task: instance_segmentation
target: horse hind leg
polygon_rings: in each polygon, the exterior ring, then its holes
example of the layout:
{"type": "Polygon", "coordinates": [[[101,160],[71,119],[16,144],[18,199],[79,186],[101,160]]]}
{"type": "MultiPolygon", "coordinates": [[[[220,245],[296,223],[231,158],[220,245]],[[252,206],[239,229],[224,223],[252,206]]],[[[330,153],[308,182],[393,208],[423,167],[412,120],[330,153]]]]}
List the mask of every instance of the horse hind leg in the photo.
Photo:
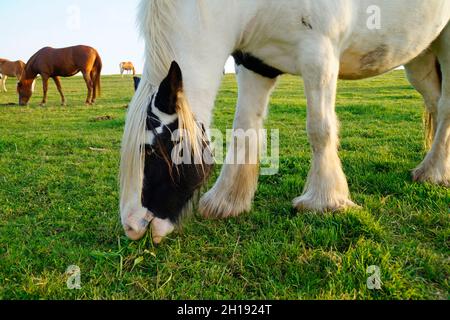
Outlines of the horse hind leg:
{"type": "Polygon", "coordinates": [[[93,84],[92,93],[91,103],[94,105],[97,97],[96,76],[97,77],[96,71],[95,73],[94,69],[92,72],[91,70],[90,76],[92,80],[93,84]]]}
{"type": "Polygon", "coordinates": [[[436,131],[434,140],[431,149],[424,160],[413,173],[413,177],[415,181],[428,182],[439,185],[450,186],[450,24],[437,41],[433,44],[432,48],[438,58],[442,72],[442,91],[437,108],[436,125],[436,131]]]}
{"type": "Polygon", "coordinates": [[[93,84],[93,90],[92,101],[91,99],[92,104],[95,104],[97,97],[99,97],[101,93],[101,69],[97,68],[91,71],[91,77],[93,84]]]}
{"type": "Polygon", "coordinates": [[[238,215],[251,210],[252,203],[257,186],[259,173],[259,158],[260,132],[262,128],[270,96],[276,84],[276,79],[265,78],[239,65],[238,79],[239,85],[239,94],[234,127],[235,133],[239,132],[243,135],[237,135],[229,149],[227,160],[222,169],[221,174],[214,187],[201,198],[200,205],[200,211],[205,217],[218,218],[225,218],[238,215]],[[247,145],[247,137],[251,139],[247,145]]]}
{"type": "Polygon", "coordinates": [[[436,133],[437,125],[438,104],[441,96],[441,87],[442,81],[440,71],[440,67],[436,55],[430,50],[428,50],[405,66],[406,71],[409,81],[422,96],[424,100],[426,108],[424,119],[425,121],[426,139],[425,143],[428,151],[431,147],[436,133]]]}
{"type": "Polygon", "coordinates": [[[91,73],[89,72],[83,72],[83,76],[86,83],[87,89],[88,91],[86,101],[86,105],[91,105],[93,104],[92,100],[94,83],[91,77],[91,73]]]}

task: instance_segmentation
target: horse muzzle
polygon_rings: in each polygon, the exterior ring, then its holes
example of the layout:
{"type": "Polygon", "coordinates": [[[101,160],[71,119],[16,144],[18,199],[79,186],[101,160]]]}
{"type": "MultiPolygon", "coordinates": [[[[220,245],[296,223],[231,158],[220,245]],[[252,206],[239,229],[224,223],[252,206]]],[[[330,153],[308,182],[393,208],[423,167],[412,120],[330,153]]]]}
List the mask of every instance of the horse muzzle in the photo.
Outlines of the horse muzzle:
{"type": "Polygon", "coordinates": [[[163,239],[174,231],[175,227],[171,221],[167,219],[161,219],[154,216],[154,214],[149,211],[145,208],[141,208],[140,210],[134,211],[127,215],[127,218],[122,222],[124,229],[126,235],[130,240],[137,241],[143,238],[151,225],[152,236],[153,242],[157,245],[161,243],[163,239]]]}

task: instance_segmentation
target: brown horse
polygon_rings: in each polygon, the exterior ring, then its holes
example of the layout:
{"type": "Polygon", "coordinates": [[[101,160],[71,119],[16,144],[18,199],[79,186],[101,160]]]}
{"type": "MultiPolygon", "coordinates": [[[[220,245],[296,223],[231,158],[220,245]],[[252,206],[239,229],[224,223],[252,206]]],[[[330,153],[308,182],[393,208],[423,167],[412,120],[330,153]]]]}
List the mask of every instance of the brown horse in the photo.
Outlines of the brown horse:
{"type": "Polygon", "coordinates": [[[124,72],[127,71],[132,72],[134,77],[136,74],[135,68],[133,64],[134,63],[127,61],[129,62],[121,62],[119,66],[120,68],[120,72],[123,78],[124,75],[124,72]]]}
{"type": "Polygon", "coordinates": [[[32,93],[32,83],[39,73],[42,76],[44,96],[41,104],[43,106],[47,103],[48,80],[53,79],[61,96],[63,106],[66,103],[60,81],[60,77],[70,77],[75,75],[80,72],[82,73],[88,89],[86,104],[90,105],[94,104],[98,94],[100,94],[100,82],[102,66],[102,61],[97,51],[91,47],[85,46],[76,46],[68,48],[56,49],[48,47],[42,49],[32,56],[26,65],[25,69],[17,87],[19,95],[19,105],[27,105],[32,93]]]}
{"type": "Polygon", "coordinates": [[[21,77],[25,67],[25,63],[22,61],[11,61],[4,59],[0,59],[0,77],[1,75],[0,90],[6,92],[7,92],[6,85],[6,81],[8,77],[15,77],[19,80],[21,77]]]}

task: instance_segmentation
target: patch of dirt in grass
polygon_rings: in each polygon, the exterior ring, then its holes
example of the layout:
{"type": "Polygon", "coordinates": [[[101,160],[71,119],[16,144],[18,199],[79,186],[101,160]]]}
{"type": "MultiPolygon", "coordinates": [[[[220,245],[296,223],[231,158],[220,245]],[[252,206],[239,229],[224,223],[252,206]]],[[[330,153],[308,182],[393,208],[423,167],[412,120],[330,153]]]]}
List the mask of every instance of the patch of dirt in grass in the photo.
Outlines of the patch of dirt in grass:
{"type": "Polygon", "coordinates": [[[106,116],[100,116],[90,119],[90,122],[100,122],[113,120],[115,119],[114,117],[109,115],[104,115],[106,116]]]}

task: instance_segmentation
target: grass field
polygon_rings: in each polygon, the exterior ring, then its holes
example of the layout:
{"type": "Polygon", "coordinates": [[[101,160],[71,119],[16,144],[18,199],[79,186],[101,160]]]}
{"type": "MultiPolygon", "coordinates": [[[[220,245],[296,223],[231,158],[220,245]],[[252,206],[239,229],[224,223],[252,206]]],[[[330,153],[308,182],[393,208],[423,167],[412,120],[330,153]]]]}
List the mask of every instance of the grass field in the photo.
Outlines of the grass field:
{"type": "MultiPolygon", "coordinates": [[[[252,212],[239,218],[222,221],[207,221],[197,215],[188,219],[182,229],[173,234],[158,248],[153,247],[149,236],[139,243],[126,240],[119,222],[118,203],[118,182],[119,150],[127,105],[133,93],[132,80],[113,76],[103,77],[103,97],[95,107],[84,107],[85,88],[81,78],[64,79],[63,84],[68,100],[68,107],[60,107],[55,86],[51,85],[48,107],[38,107],[41,97],[40,82],[30,107],[18,107],[13,81],[8,83],[9,93],[0,95],[0,299],[449,299],[450,252],[449,189],[411,182],[410,172],[424,157],[422,125],[422,100],[407,82],[401,70],[366,82],[340,82],[337,110],[342,123],[341,155],[354,200],[364,209],[332,214],[295,213],[291,208],[291,200],[302,193],[311,157],[305,129],[306,106],[301,81],[293,77],[284,77],[272,99],[268,127],[281,130],[281,167],[278,176],[262,177],[252,212]],[[67,290],[65,269],[72,264],[81,267],[82,290],[67,290]],[[381,270],[382,290],[368,290],[366,268],[377,265],[381,270]]],[[[231,127],[237,90],[233,76],[226,76],[217,103],[215,127],[224,130],[231,127]]]]}

